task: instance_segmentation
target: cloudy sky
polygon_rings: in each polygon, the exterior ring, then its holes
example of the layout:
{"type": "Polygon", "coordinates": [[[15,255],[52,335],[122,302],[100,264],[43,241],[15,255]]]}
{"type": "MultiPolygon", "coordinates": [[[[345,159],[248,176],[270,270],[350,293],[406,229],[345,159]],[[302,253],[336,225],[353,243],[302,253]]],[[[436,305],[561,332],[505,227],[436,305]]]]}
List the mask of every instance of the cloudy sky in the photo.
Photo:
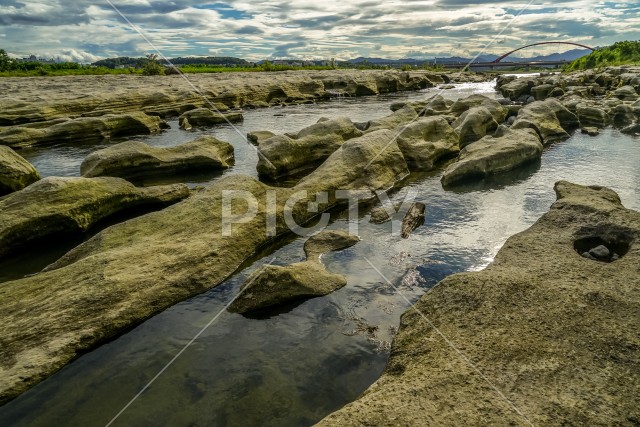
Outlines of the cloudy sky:
{"type": "MultiPolygon", "coordinates": [[[[479,53],[489,43],[486,53],[502,53],[525,44],[546,41],[572,41],[594,46],[603,46],[619,40],[640,40],[640,1],[634,0],[609,2],[587,1],[534,1],[527,6],[529,0],[492,2],[480,0],[226,0],[201,1],[181,0],[111,0],[115,6],[167,56],[192,55],[235,56],[253,60],[269,58],[329,58],[348,59],[361,56],[394,58],[448,56],[456,55],[469,57],[479,53]],[[499,35],[510,22],[508,29],[499,35]]],[[[0,47],[15,55],[34,54],[83,61],[115,56],[140,56],[153,50],[116,12],[107,0],[0,0],[0,47]]],[[[552,46],[523,51],[523,55],[530,56],[571,49],[552,46]]]]}

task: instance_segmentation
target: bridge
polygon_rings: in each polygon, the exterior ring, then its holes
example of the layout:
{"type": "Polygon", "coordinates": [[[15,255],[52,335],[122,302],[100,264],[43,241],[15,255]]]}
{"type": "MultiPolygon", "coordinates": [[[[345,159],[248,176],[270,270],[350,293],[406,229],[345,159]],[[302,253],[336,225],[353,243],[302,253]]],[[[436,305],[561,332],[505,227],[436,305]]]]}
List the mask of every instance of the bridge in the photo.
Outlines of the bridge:
{"type": "Polygon", "coordinates": [[[578,46],[595,52],[594,48],[579,43],[567,42],[552,41],[550,42],[543,42],[530,44],[513,50],[493,60],[495,61],[487,62],[456,63],[441,64],[446,68],[487,68],[492,69],[495,67],[548,67],[557,67],[572,61],[561,60],[553,61],[507,62],[503,62],[503,60],[514,53],[527,48],[535,46],[543,45],[558,44],[578,46]]]}

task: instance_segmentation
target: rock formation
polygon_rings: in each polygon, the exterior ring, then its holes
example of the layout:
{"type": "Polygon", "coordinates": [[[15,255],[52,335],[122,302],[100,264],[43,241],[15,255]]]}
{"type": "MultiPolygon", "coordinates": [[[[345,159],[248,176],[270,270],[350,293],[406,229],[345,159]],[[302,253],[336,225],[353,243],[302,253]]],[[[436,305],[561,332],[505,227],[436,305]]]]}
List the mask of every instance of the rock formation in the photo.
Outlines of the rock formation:
{"type": "Polygon", "coordinates": [[[144,188],[138,188],[119,178],[56,178],[50,177],[41,180],[18,192],[13,193],[0,201],[0,257],[7,254],[19,247],[26,248],[32,241],[61,233],[80,232],[85,231],[100,220],[124,210],[147,205],[168,205],[189,197],[189,190],[185,184],[144,188]]]}
{"type": "Polygon", "coordinates": [[[0,196],[16,191],[20,190],[39,180],[40,176],[36,169],[28,162],[9,147],[4,146],[0,146],[0,196]]]}
{"type": "Polygon", "coordinates": [[[173,147],[165,148],[152,147],[144,143],[135,141],[125,142],[91,153],[83,162],[81,166],[81,174],[85,177],[110,176],[132,179],[162,175],[162,176],[207,170],[211,171],[226,169],[233,163],[234,155],[233,145],[210,136],[203,136],[193,141],[173,147]]]}
{"type": "Polygon", "coordinates": [[[614,191],[599,187],[587,187],[561,182],[556,185],[557,201],[546,214],[529,229],[508,239],[489,267],[479,272],[455,274],[443,280],[402,316],[399,333],[394,340],[389,361],[382,377],[357,400],[321,421],[318,426],[401,425],[544,425],[562,423],[569,425],[634,425],[640,418],[639,370],[640,344],[636,327],[640,322],[640,213],[625,209],[614,191]],[[600,244],[619,253],[620,259],[609,263],[585,258],[578,252],[600,244]]]}
{"type": "Polygon", "coordinates": [[[307,257],[306,261],[292,264],[287,266],[267,265],[257,271],[247,279],[239,295],[229,307],[229,311],[237,313],[244,313],[282,305],[307,298],[326,295],[346,285],[347,281],[345,277],[338,274],[330,273],[320,261],[320,257],[323,253],[340,250],[353,246],[359,241],[359,237],[338,231],[324,231],[311,237],[305,242],[304,249],[307,257]]]}

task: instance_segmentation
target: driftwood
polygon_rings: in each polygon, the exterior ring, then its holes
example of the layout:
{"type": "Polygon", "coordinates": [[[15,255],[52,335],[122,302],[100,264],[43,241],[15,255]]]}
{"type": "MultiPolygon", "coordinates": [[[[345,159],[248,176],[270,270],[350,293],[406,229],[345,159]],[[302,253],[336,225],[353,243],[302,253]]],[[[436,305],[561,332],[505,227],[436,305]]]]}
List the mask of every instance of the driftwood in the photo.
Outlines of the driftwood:
{"type": "Polygon", "coordinates": [[[401,238],[408,238],[412,231],[423,224],[424,224],[425,220],[425,211],[426,207],[424,203],[416,202],[410,208],[404,218],[402,223],[401,234],[401,238]]]}

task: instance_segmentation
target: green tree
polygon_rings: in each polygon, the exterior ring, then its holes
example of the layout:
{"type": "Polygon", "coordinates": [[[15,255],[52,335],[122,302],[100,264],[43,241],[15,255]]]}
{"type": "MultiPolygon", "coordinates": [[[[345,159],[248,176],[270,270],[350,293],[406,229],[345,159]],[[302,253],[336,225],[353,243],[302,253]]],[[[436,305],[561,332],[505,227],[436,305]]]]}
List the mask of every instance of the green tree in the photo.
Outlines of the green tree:
{"type": "Polygon", "coordinates": [[[158,59],[158,54],[148,54],[142,68],[143,74],[148,76],[159,75],[163,74],[164,68],[159,64],[158,59]]]}
{"type": "Polygon", "coordinates": [[[0,49],[0,71],[8,71],[13,69],[15,64],[15,61],[11,58],[8,55],[4,49],[0,49]]]}

